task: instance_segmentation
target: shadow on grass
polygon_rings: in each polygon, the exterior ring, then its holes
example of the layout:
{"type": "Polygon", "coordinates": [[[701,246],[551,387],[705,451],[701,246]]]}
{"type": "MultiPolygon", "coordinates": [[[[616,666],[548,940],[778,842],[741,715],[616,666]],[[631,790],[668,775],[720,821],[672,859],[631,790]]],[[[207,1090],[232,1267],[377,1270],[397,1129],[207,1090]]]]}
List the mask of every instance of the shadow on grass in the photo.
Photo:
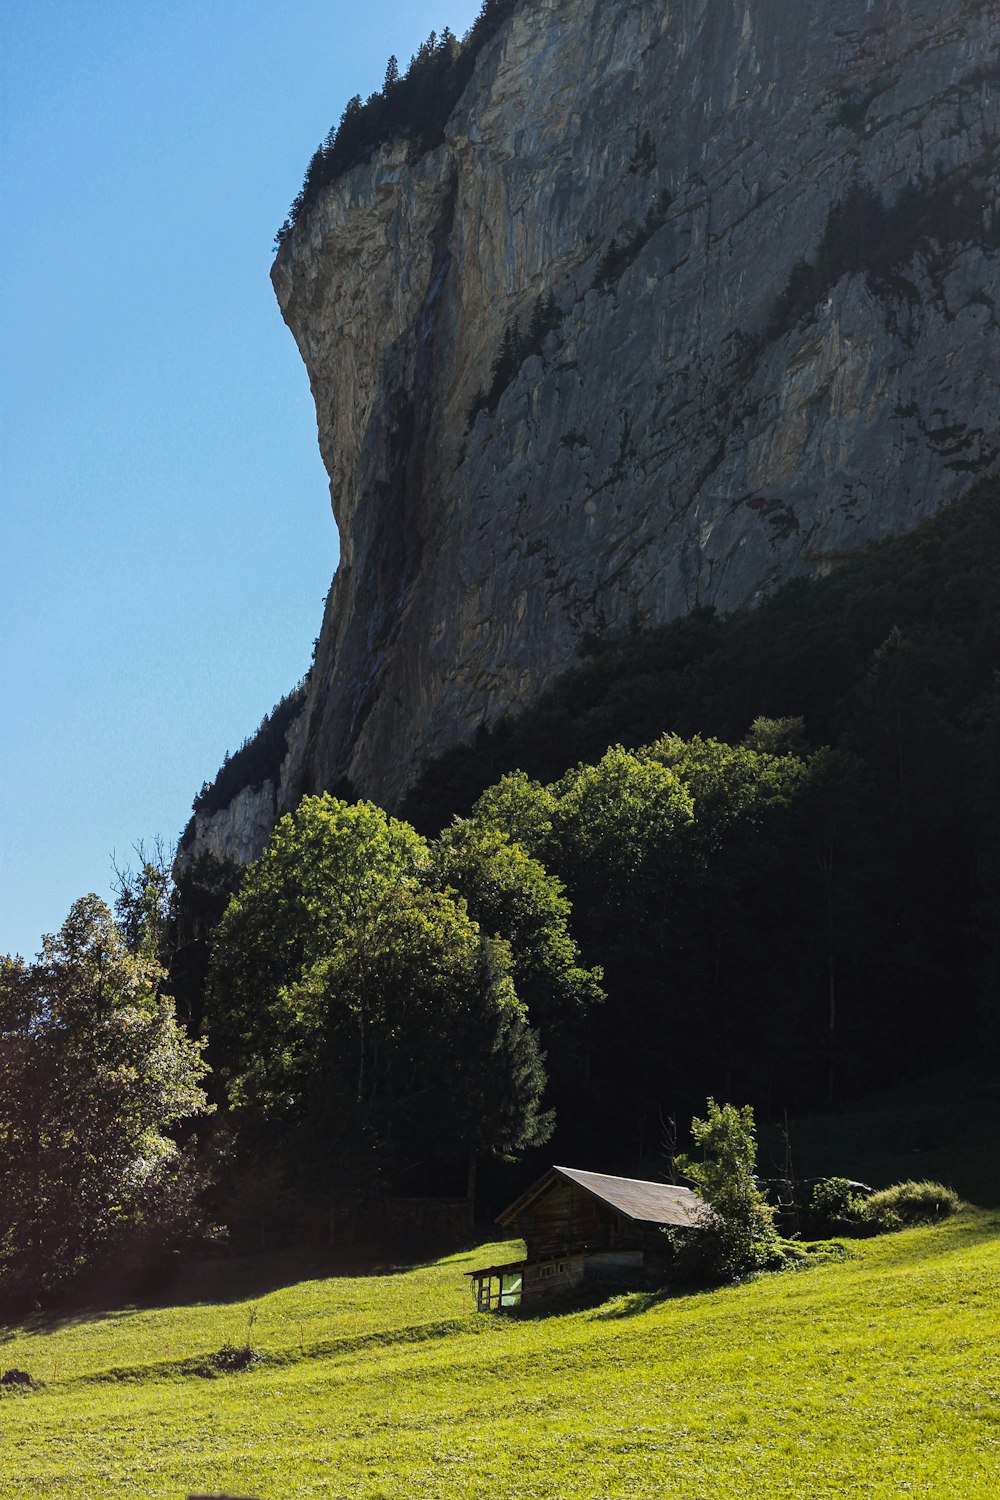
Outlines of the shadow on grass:
{"type": "Polygon", "coordinates": [[[703,1284],[676,1285],[643,1291],[635,1291],[622,1294],[595,1310],[595,1317],[609,1322],[640,1315],[667,1302],[682,1300],[719,1289],[719,1284],[703,1284]]]}
{"type": "Polygon", "coordinates": [[[553,1294],[538,1302],[493,1311],[490,1315],[510,1322],[534,1323],[587,1312],[597,1319],[616,1319],[640,1313],[664,1301],[687,1297],[703,1291],[715,1290],[718,1286],[682,1285],[676,1284],[648,1290],[632,1290],[597,1284],[560,1294],[553,1294]]]}
{"type": "Polygon", "coordinates": [[[91,1279],[76,1296],[57,1305],[23,1312],[13,1309],[0,1312],[0,1347],[25,1335],[52,1333],[100,1319],[128,1318],[138,1312],[165,1308],[239,1304],[304,1282],[340,1278],[382,1278],[432,1268],[441,1256],[388,1258],[383,1255],[316,1249],[294,1249],[248,1256],[178,1254],[156,1268],[120,1267],[91,1279]]]}
{"type": "Polygon", "coordinates": [[[852,1246],[880,1241],[890,1246],[898,1245],[901,1262],[911,1266],[966,1250],[972,1245],[986,1243],[1000,1234],[1000,1214],[971,1208],[938,1223],[911,1227],[932,1232],[915,1242],[904,1230],[875,1235],[810,1242],[806,1253],[786,1265],[731,1282],[714,1282],[674,1284],[648,1290],[624,1292],[594,1308],[593,1317],[603,1320],[619,1320],[640,1315],[667,1302],[745,1285],[772,1277],[789,1278],[813,1268],[842,1263],[854,1257],[852,1246]]]}

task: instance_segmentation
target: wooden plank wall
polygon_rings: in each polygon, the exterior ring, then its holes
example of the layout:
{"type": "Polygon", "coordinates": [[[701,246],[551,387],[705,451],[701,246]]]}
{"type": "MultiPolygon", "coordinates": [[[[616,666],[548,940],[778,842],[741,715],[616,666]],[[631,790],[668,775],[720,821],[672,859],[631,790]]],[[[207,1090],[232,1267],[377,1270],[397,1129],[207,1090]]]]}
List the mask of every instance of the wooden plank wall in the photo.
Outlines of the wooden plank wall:
{"type": "Polygon", "coordinates": [[[556,1182],[516,1220],[516,1231],[525,1239],[528,1260],[542,1260],[583,1248],[627,1248],[641,1245],[644,1237],[642,1231],[613,1210],[601,1204],[590,1195],[566,1182],[556,1182]]]}

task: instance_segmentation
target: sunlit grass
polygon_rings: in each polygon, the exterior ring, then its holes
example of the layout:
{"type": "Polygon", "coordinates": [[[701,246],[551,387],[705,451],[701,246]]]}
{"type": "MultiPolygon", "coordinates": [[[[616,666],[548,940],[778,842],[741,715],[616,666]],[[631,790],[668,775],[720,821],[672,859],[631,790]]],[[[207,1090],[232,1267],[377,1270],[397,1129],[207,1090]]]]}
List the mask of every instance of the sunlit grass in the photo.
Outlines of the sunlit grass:
{"type": "Polygon", "coordinates": [[[623,1297],[585,1311],[525,1320],[474,1315],[464,1271],[494,1257],[489,1248],[395,1275],[304,1281],[252,1299],[103,1314],[33,1331],[9,1330],[0,1365],[19,1365],[47,1382],[43,1391],[0,1398],[0,1497],[183,1496],[192,1488],[279,1499],[295,1496],[554,1500],[558,1497],[697,1497],[996,1496],[1000,1463],[1000,1217],[972,1212],[938,1227],[857,1243],[847,1261],[766,1277],[744,1286],[687,1297],[623,1297]],[[241,1342],[254,1307],[253,1340],[273,1361],[244,1374],[205,1379],[190,1373],[191,1363],[228,1341],[241,1342]]]}

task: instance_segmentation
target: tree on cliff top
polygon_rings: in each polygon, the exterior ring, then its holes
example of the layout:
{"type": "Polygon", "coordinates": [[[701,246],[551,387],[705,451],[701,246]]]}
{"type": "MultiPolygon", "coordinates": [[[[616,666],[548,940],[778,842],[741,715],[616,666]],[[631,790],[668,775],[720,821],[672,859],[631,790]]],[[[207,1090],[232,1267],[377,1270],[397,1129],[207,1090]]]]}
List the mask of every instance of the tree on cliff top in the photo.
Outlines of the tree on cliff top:
{"type": "Polygon", "coordinates": [[[281,247],[323,189],[353,167],[369,160],[380,146],[396,138],[408,139],[419,152],[431,149],[442,141],[445,125],[471,77],[478,54],[516,8],[517,0],[484,0],[478,16],[461,43],[447,27],[439,35],[433,31],[411,60],[406,73],[401,76],[395,56],[389,58],[382,90],[371,94],[364,103],[358,94],[347,105],[338,127],[333,128],[311,158],[304,182],[275,238],[276,249],[281,247]]]}

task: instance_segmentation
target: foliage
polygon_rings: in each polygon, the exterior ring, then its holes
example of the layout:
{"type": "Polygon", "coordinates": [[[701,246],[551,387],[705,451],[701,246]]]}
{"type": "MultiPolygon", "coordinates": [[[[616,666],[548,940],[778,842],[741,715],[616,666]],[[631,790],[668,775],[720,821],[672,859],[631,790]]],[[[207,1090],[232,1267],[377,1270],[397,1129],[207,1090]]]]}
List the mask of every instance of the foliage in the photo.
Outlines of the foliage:
{"type": "Polygon", "coordinates": [[[570,1087],[581,1067],[582,1034],[590,1007],[603,999],[601,970],[584,968],[570,929],[571,909],[562,883],[502,830],[468,820],[456,820],[430,847],[429,879],[436,889],[460,896],[483,935],[502,939],[509,947],[512,977],[517,994],[546,1048],[549,1073],[556,1091],[570,1087]]]}
{"type": "Polygon", "coordinates": [[[783,1239],[779,1242],[779,1252],[783,1270],[798,1271],[824,1264],[838,1263],[850,1258],[852,1252],[849,1246],[841,1240],[826,1238],[822,1238],[814,1241],[798,1239],[791,1240],[783,1239]]]}
{"type": "Polygon", "coordinates": [[[153,959],[130,953],[106,906],[93,894],[75,902],[58,936],[47,936],[36,964],[8,958],[0,964],[0,1094],[4,1148],[0,1161],[0,1270],[6,1297],[42,1298],[63,1290],[97,1261],[121,1250],[126,1241],[142,1231],[164,1235],[185,1219],[190,1184],[187,1163],[166,1130],[206,1109],[200,1044],[189,1040],[175,1021],[172,1003],[159,990],[164,974],[153,959]]]}
{"type": "Polygon", "coordinates": [[[431,833],[458,812],[507,831],[564,883],[584,963],[603,967],[609,1001],[587,1024],[586,1045],[594,1072],[594,1099],[622,1099],[611,1120],[559,1147],[565,1155],[612,1143],[625,1161],[651,1155],[660,1109],[687,1115],[708,1092],[747,1099],[760,1111],[806,1110],[955,1063],[976,1046],[999,1056],[1000,808],[995,767],[1000,749],[1000,704],[994,671],[1000,648],[1000,489],[989,481],[906,536],[866,548],[823,579],[793,581],[757,606],[724,619],[707,610],[603,646],[519,717],[503,722],[428,766],[403,808],[418,828],[431,833]],[[672,769],[692,803],[692,816],[663,831],[659,856],[634,872],[628,898],[560,821],[566,761],[596,765],[615,741],[634,757],[672,769]]]}
{"type": "Polygon", "coordinates": [[[560,326],[563,316],[555,301],[554,294],[550,292],[544,296],[539,295],[534,304],[527,332],[523,332],[518,318],[506,325],[497,354],[491,368],[490,384],[484,391],[480,391],[471,403],[466,414],[467,430],[471,429],[480,411],[485,411],[491,415],[495,413],[502,395],[529,356],[543,354],[546,337],[560,326]]]}
{"type": "Polygon", "coordinates": [[[810,1220],[826,1233],[839,1233],[859,1223],[864,1207],[865,1195],[858,1191],[857,1185],[842,1176],[823,1179],[814,1184],[809,1202],[810,1220]]]}
{"type": "Polygon", "coordinates": [[[249,1343],[237,1345],[227,1342],[211,1355],[206,1363],[203,1373],[207,1375],[236,1373],[250,1369],[263,1361],[264,1356],[249,1343]]]}
{"type": "Polygon", "coordinates": [[[230,1084],[232,1099],[266,1125],[269,1136],[298,1144],[303,1167],[339,1180],[406,1182],[409,1173],[487,1153],[505,1159],[550,1134],[551,1118],[539,1107],[545,1077],[537,1041],[514,988],[510,947],[502,937],[485,937],[452,891],[435,886],[427,845],[411,828],[366,802],[351,806],[328,795],[304,800],[295,814],[283,818],[264,854],[249,871],[220,924],[213,955],[208,1005],[213,1047],[230,1084]]]}
{"type": "Polygon", "coordinates": [[[212,939],[231,898],[239,888],[245,871],[232,860],[221,860],[205,851],[196,857],[183,859],[173,867],[165,947],[159,956],[169,969],[169,986],[181,1016],[190,1030],[199,1035],[204,1024],[204,993],[207,980],[212,939]]]}
{"type": "Polygon", "coordinates": [[[551,782],[576,760],[597,759],[612,742],[635,746],[652,741],[667,728],[684,737],[696,734],[737,743],[758,716],[800,718],[810,748],[865,737],[854,733],[855,704],[875,656],[894,629],[944,650],[932,677],[935,719],[978,724],[994,687],[991,664],[1000,648],[1000,607],[995,584],[1000,572],[1000,493],[990,482],[908,534],[860,549],[824,578],[792,580],[756,606],[723,617],[704,607],[663,626],[592,644],[591,659],[564,675],[525,712],[482,731],[475,740],[430,762],[401,811],[423,832],[436,832],[456,813],[466,813],[483,790],[517,767],[529,777],[551,782]]]}
{"type": "Polygon", "coordinates": [[[158,837],[148,848],[141,839],[134,846],[138,867],[113,865],[116,889],[115,914],[124,940],[131,953],[160,962],[167,970],[167,988],[173,997],[180,1018],[192,1034],[200,1034],[203,1022],[203,1001],[212,936],[242,876],[242,869],[230,860],[220,860],[208,852],[176,858],[158,837]]]}
{"type": "Polygon", "coordinates": [[[849,1259],[697,1295],[632,1294],[584,1311],[534,1319],[492,1319],[473,1313],[465,1271],[518,1258],[519,1243],[487,1246],[417,1267],[384,1267],[369,1275],[298,1256],[191,1267],[171,1305],[131,1307],[5,1329],[5,1361],[41,1375],[45,1390],[4,1406],[0,1496],[12,1500],[43,1494],[53,1500],[215,1491],[368,1500],[385,1495],[471,1497],[500,1494],[527,1500],[578,1493],[678,1500],[697,1495],[834,1500],[855,1491],[876,1500],[943,1491],[979,1500],[995,1495],[996,1326],[1000,1312],[1000,1241],[994,1215],[968,1213],[935,1228],[855,1243],[849,1259]],[[243,1373],[206,1382],[193,1372],[228,1340],[240,1345],[248,1306],[259,1308],[253,1341],[268,1360],[243,1373]]]}
{"type": "MultiPolygon", "coordinates": [[[[822,238],[811,259],[797,261],[762,330],[741,338],[742,362],[747,373],[768,345],[781,339],[803,319],[810,319],[844,276],[865,274],[872,282],[910,299],[918,297],[914,285],[903,272],[920,252],[933,264],[942,245],[976,243],[993,252],[1000,246],[1000,227],[982,212],[989,185],[982,166],[960,167],[947,172],[940,163],[933,176],[923,173],[906,181],[890,201],[860,178],[852,182],[843,198],[831,205],[822,238]]],[[[857,106],[862,120],[872,99],[844,100],[839,123],[854,126],[857,106]]]]}
{"type": "Polygon", "coordinates": [[[861,1212],[862,1221],[877,1232],[888,1232],[910,1226],[937,1222],[958,1212],[963,1203],[954,1190],[939,1183],[928,1181],[908,1181],[896,1184],[873,1194],[864,1202],[861,1212]]]}
{"type": "MultiPolygon", "coordinates": [[[[267,780],[276,780],[287,751],[287,732],[305,706],[307,683],[303,681],[280,701],[262,720],[255,734],[247,738],[233,756],[226,753],[222,766],[211,783],[205,782],[193,802],[194,814],[210,815],[227,808],[242,789],[260,787],[267,780]]],[[[180,843],[182,850],[190,845],[193,835],[193,819],[182,836],[180,843]]]]}
{"type": "MultiPolygon", "coordinates": [[[[790,1131],[796,1172],[804,1178],[843,1174],[880,1188],[912,1176],[916,1159],[922,1176],[951,1184],[963,1198],[1000,1205],[1000,1161],[994,1145],[1000,1131],[1000,1099],[995,1072],[986,1059],[976,1068],[965,1066],[908,1082],[881,1094],[864,1108],[813,1115],[792,1121],[790,1131]]],[[[784,1132],[762,1125],[759,1132],[763,1176],[781,1175],[788,1157],[784,1132]]]]}
{"type": "Polygon", "coordinates": [[[389,57],[383,89],[362,102],[360,94],[348,101],[338,126],[332,129],[313,155],[301,189],[275,239],[280,249],[322,191],[354,166],[369,160],[378,148],[392,139],[407,139],[418,154],[434,148],[443,140],[445,126],[471,77],[479,53],[513,11],[518,0],[484,0],[478,16],[461,44],[447,27],[440,35],[433,31],[413,57],[405,74],[400,74],[396,57],[389,57]]]}
{"type": "Polygon", "coordinates": [[[691,1135],[703,1154],[700,1160],[685,1155],[676,1159],[679,1170],[693,1181],[700,1197],[711,1207],[711,1217],[693,1236],[701,1245],[707,1268],[714,1278],[729,1279],[760,1270],[778,1260],[778,1239],[774,1226],[774,1213],[755,1182],[756,1144],[753,1110],[748,1106],[719,1105],[709,1097],[706,1117],[691,1120],[691,1135]]]}
{"type": "MultiPolygon", "coordinates": [[[[613,236],[597,263],[591,285],[593,289],[604,293],[613,289],[624,272],[635,260],[648,242],[664,223],[673,200],[670,192],[663,190],[652,200],[641,226],[631,223],[624,227],[624,238],[620,242],[617,236],[613,236]]],[[[647,133],[645,139],[652,149],[652,143],[647,133]]]]}
{"type": "MultiPolygon", "coordinates": [[[[621,1157],[634,1155],[636,1137],[653,1145],[663,1104],[676,1114],[719,1083],[763,1094],[762,1079],[801,1069],[786,1097],[824,1086],[829,1048],[825,997],[829,956],[829,902],[816,849],[830,839],[828,800],[852,809],[855,765],[693,739],[668,735],[634,753],[615,746],[594,764],[581,764],[547,787],[519,773],[505,777],[473,806],[472,825],[516,840],[560,880],[572,905],[571,929],[587,962],[600,964],[609,1001],[570,1029],[580,1059],[575,1081],[554,1076],[555,1104],[562,1120],[560,1152],[582,1157],[611,1143],[621,1157]],[[793,902],[801,932],[799,943],[784,941],[793,902]]],[[[846,895],[861,901],[866,887],[853,881],[853,858],[845,857],[842,878],[831,898],[837,917],[846,895]]]]}
{"type": "Polygon", "coordinates": [[[245,1371],[264,1361],[267,1356],[253,1343],[253,1333],[258,1317],[259,1310],[256,1304],[251,1304],[247,1313],[243,1342],[237,1342],[230,1338],[217,1350],[212,1353],[198,1372],[208,1377],[245,1371]]]}
{"type": "Polygon", "coordinates": [[[249,868],[220,925],[212,964],[211,1015],[213,1045],[229,1071],[241,1072],[257,1063],[264,1066],[288,1013],[287,991],[347,941],[361,951],[371,947],[379,922],[388,918],[396,895],[415,890],[417,869],[427,862],[427,843],[405,824],[389,817],[369,802],[350,807],[329,796],[305,799],[297,810],[281,819],[264,854],[249,868]]]}
{"type": "Polygon", "coordinates": [[[138,860],[138,868],[114,866],[116,894],[115,913],[119,929],[129,951],[138,956],[164,961],[170,923],[172,884],[172,853],[158,837],[149,848],[141,839],[132,848],[138,860]]]}

